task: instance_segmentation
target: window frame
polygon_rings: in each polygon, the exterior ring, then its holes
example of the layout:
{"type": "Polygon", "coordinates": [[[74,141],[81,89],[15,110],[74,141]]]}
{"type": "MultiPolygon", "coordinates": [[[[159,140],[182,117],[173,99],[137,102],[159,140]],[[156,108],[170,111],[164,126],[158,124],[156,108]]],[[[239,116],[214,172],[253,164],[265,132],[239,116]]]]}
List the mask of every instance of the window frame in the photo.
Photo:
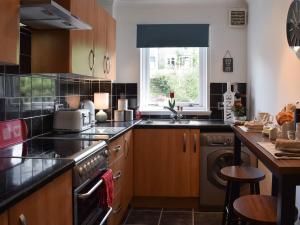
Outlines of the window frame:
{"type": "MultiPolygon", "coordinates": [[[[198,103],[193,103],[193,106],[191,106],[191,103],[185,103],[175,104],[184,107],[184,111],[195,112],[208,112],[208,81],[209,59],[209,47],[199,47],[199,68],[200,80],[199,78],[200,86],[200,92],[199,94],[200,98],[198,103]]],[[[141,48],[140,51],[140,91],[139,89],[140,96],[139,100],[140,104],[140,111],[149,111],[153,112],[166,111],[161,106],[157,106],[153,105],[153,106],[148,105],[149,94],[150,84],[150,52],[149,48],[141,48]]]]}

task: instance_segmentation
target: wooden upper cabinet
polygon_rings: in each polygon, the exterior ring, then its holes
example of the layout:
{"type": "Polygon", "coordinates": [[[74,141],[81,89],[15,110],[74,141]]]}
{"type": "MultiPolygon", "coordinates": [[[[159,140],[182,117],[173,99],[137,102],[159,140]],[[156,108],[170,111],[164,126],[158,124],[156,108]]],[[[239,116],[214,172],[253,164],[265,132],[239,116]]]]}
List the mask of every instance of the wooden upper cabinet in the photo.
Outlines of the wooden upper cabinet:
{"type": "Polygon", "coordinates": [[[0,55],[0,64],[19,64],[19,49],[20,43],[19,45],[20,35],[19,16],[20,0],[1,0],[0,3],[0,43],[1,48],[0,55]]]}
{"type": "Polygon", "coordinates": [[[94,76],[95,76],[101,79],[108,80],[116,80],[116,22],[103,7],[99,7],[97,15],[98,15],[98,18],[96,30],[94,42],[95,53],[96,63],[94,71],[94,76]]]}
{"type": "Polygon", "coordinates": [[[23,224],[38,225],[73,225],[72,202],[72,172],[68,171],[45,186],[41,189],[32,194],[8,210],[9,216],[9,225],[19,225],[24,223],[20,223],[21,218],[27,222],[23,224]]]}
{"type": "Polygon", "coordinates": [[[57,2],[68,9],[73,14],[92,26],[93,30],[74,30],[70,31],[64,30],[32,30],[32,73],[71,73],[89,76],[94,76],[101,79],[110,80],[115,79],[116,64],[115,53],[116,26],[113,18],[106,12],[104,8],[99,5],[96,0],[57,0],[57,2]]]}
{"type": "Polygon", "coordinates": [[[96,22],[94,23],[96,17],[94,12],[96,11],[95,6],[96,3],[95,0],[71,0],[71,12],[92,26],[93,26],[93,30],[77,30],[71,31],[70,39],[71,37],[71,70],[75,73],[84,75],[93,76],[93,69],[95,65],[94,39],[94,33],[96,29],[96,22]]]}
{"type": "Polygon", "coordinates": [[[194,134],[198,135],[196,132],[191,135],[191,131],[188,129],[136,129],[134,132],[134,195],[140,197],[199,197],[199,167],[200,163],[199,158],[200,152],[198,139],[196,145],[197,151],[194,151],[194,134]]]}
{"type": "Polygon", "coordinates": [[[8,225],[8,214],[6,210],[5,212],[1,213],[0,216],[0,224],[3,225],[8,225]]]}
{"type": "Polygon", "coordinates": [[[105,79],[106,77],[106,64],[105,66],[106,60],[107,49],[106,45],[107,35],[106,29],[107,31],[107,18],[105,9],[101,7],[96,7],[96,15],[95,13],[96,19],[93,24],[94,30],[94,45],[95,59],[94,76],[105,79]]]}
{"type": "Polygon", "coordinates": [[[105,76],[111,80],[115,80],[116,78],[116,21],[112,17],[108,15],[107,24],[108,24],[107,31],[107,76],[105,76]]]}

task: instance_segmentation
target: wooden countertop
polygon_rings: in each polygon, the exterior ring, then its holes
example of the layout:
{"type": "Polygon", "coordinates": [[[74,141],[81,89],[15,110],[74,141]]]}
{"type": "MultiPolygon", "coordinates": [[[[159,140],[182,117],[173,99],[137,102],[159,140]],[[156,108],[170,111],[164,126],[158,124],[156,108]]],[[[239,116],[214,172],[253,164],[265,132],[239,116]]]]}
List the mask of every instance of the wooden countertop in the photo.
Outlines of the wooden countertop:
{"type": "Polygon", "coordinates": [[[265,164],[269,169],[271,171],[276,174],[300,174],[300,160],[295,160],[277,159],[275,158],[267,151],[264,148],[257,144],[257,142],[270,142],[268,138],[264,137],[261,133],[247,133],[242,130],[238,127],[237,126],[233,126],[232,128],[236,136],[240,139],[242,143],[248,147],[251,152],[255,154],[257,158],[265,164]]]}

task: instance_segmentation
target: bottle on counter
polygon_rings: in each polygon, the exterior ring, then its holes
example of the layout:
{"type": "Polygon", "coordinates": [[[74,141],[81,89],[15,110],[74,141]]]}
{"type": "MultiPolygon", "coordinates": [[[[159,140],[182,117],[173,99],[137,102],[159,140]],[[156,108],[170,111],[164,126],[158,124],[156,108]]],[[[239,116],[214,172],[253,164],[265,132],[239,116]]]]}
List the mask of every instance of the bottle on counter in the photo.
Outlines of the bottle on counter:
{"type": "Polygon", "coordinates": [[[224,121],[231,122],[233,121],[232,108],[232,107],[234,104],[234,94],[231,90],[231,86],[230,82],[227,82],[227,91],[223,94],[224,98],[224,121]]]}

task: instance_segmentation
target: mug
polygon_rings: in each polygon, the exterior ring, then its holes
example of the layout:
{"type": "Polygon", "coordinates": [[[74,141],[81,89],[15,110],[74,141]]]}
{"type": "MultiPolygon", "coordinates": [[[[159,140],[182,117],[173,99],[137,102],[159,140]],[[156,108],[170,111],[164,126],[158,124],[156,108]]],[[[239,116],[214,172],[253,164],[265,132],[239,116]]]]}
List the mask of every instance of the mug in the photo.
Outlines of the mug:
{"type": "Polygon", "coordinates": [[[266,112],[260,112],[258,115],[258,120],[264,124],[267,124],[273,122],[274,117],[268,113],[266,112]]]}

